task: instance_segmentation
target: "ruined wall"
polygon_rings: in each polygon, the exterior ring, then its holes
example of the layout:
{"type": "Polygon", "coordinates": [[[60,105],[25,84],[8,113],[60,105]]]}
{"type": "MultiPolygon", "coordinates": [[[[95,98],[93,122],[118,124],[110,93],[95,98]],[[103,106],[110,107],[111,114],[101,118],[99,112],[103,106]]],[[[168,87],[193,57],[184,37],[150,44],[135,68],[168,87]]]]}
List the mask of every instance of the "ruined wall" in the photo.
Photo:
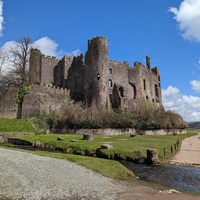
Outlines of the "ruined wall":
{"type": "Polygon", "coordinates": [[[124,63],[114,61],[110,61],[109,63],[109,67],[108,71],[109,75],[109,82],[110,94],[110,98],[111,106],[118,109],[120,108],[124,110],[130,111],[131,110],[135,107],[136,100],[135,92],[132,86],[130,85],[129,80],[129,67],[130,69],[128,62],[124,62],[124,63]]]}
{"type": "Polygon", "coordinates": [[[53,84],[54,82],[54,68],[59,64],[60,60],[55,58],[56,57],[49,57],[51,56],[44,57],[46,56],[42,55],[41,60],[41,83],[46,84],[53,84]]]}
{"type": "Polygon", "coordinates": [[[85,80],[85,71],[83,61],[83,56],[82,54],[79,56],[74,57],[70,67],[69,68],[67,72],[68,75],[66,81],[66,88],[70,90],[70,95],[73,100],[78,101],[83,101],[85,98],[84,90],[85,90],[84,86],[85,80]]]}
{"type": "Polygon", "coordinates": [[[28,117],[33,116],[38,113],[43,111],[48,113],[51,111],[57,110],[58,109],[63,105],[69,103],[70,100],[71,102],[69,95],[69,91],[68,91],[65,89],[49,85],[32,85],[27,95],[25,96],[22,109],[22,117],[28,117]]]}
{"type": "Polygon", "coordinates": [[[18,91],[18,89],[14,88],[0,87],[0,118],[16,118],[17,116],[18,106],[16,102],[16,95],[18,91]]]}

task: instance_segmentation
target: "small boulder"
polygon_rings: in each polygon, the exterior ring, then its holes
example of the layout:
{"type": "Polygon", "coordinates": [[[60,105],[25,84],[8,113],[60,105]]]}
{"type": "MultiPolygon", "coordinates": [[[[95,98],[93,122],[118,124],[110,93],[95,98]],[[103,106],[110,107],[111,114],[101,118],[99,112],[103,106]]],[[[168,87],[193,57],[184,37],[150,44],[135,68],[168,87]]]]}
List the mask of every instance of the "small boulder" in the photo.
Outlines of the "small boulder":
{"type": "Polygon", "coordinates": [[[77,140],[73,139],[71,139],[70,142],[79,142],[77,140]]]}
{"type": "Polygon", "coordinates": [[[64,140],[64,138],[60,137],[58,137],[57,140],[64,140]]]}
{"type": "Polygon", "coordinates": [[[137,161],[137,163],[141,164],[145,164],[146,162],[146,158],[144,157],[140,157],[137,161]]]}
{"type": "Polygon", "coordinates": [[[109,149],[113,148],[113,146],[109,144],[102,144],[101,147],[101,149],[109,149]]]}

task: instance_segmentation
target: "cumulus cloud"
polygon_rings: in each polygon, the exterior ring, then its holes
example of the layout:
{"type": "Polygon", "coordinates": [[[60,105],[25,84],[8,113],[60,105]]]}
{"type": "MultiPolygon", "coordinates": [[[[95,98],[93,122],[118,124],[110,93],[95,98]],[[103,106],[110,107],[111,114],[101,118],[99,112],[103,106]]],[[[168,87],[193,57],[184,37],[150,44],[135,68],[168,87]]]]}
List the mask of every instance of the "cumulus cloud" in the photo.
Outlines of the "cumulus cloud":
{"type": "Polygon", "coordinates": [[[178,25],[179,28],[182,33],[183,38],[190,40],[195,40],[199,42],[200,42],[200,25],[199,27],[200,21],[200,1],[198,0],[184,0],[180,5],[180,7],[178,8],[172,7],[168,10],[173,13],[175,14],[174,19],[177,21],[178,25]]]}
{"type": "Polygon", "coordinates": [[[170,110],[180,114],[183,117],[185,121],[189,122],[196,121],[200,121],[200,97],[189,95],[189,96],[181,94],[178,88],[171,86],[170,85],[167,89],[163,89],[162,91],[162,95],[163,105],[166,110],[170,110]]]}
{"type": "MultiPolygon", "coordinates": [[[[58,58],[62,56],[64,54],[63,51],[58,51],[58,44],[54,41],[48,37],[46,36],[44,37],[43,37],[34,42],[33,45],[34,48],[38,48],[42,53],[46,55],[58,57],[58,58]]],[[[76,56],[81,54],[81,51],[78,49],[75,50],[71,52],[65,54],[72,56],[76,56]]]]}
{"type": "Polygon", "coordinates": [[[72,56],[77,56],[81,54],[82,53],[81,50],[77,49],[69,53],[66,54],[72,56]]]}
{"type": "Polygon", "coordinates": [[[34,42],[33,45],[34,48],[38,48],[43,54],[51,56],[57,56],[55,57],[59,56],[60,52],[57,51],[58,44],[54,41],[48,37],[46,36],[44,37],[43,37],[34,42]]]}
{"type": "Polygon", "coordinates": [[[4,35],[3,34],[2,32],[3,30],[3,24],[4,20],[3,15],[3,2],[4,1],[0,0],[0,36],[4,35]]]}
{"type": "Polygon", "coordinates": [[[190,81],[190,83],[192,87],[192,89],[198,92],[200,92],[200,81],[198,80],[192,80],[194,81],[190,81]]]}

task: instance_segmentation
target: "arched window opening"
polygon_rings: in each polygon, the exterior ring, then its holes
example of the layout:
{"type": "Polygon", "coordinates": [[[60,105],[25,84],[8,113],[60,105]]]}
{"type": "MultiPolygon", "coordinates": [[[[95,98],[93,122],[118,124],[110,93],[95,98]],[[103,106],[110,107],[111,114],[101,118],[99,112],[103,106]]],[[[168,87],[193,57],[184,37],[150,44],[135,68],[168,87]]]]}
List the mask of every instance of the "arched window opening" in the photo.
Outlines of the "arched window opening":
{"type": "Polygon", "coordinates": [[[97,80],[101,79],[100,78],[100,74],[97,74],[97,80]]]}
{"type": "Polygon", "coordinates": [[[149,98],[150,97],[146,96],[146,100],[149,100],[149,98]]]}

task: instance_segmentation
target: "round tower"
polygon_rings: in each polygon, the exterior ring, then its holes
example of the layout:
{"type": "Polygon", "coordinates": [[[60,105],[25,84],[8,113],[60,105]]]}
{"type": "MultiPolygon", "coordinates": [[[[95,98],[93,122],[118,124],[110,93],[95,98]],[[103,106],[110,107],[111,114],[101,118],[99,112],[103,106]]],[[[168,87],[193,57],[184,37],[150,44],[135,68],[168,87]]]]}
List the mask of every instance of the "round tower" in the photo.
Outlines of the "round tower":
{"type": "Polygon", "coordinates": [[[107,101],[108,97],[108,90],[109,86],[108,73],[109,66],[108,57],[108,41],[106,38],[102,37],[96,37],[88,41],[88,50],[86,54],[85,63],[85,72],[86,78],[85,82],[86,96],[86,100],[88,104],[88,106],[91,106],[101,112],[105,111],[106,107],[108,103],[107,101]]]}

